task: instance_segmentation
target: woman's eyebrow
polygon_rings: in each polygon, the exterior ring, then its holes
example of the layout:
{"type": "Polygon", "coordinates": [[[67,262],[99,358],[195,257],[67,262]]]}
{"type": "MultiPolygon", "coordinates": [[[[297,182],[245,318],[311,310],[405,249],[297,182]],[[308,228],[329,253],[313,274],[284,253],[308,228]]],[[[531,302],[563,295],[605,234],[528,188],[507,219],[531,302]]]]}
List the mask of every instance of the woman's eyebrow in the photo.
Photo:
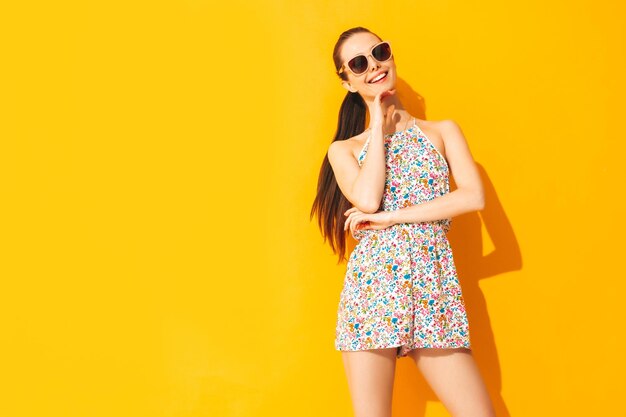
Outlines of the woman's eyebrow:
{"type": "Polygon", "coordinates": [[[369,46],[369,47],[365,52],[361,52],[353,54],[352,56],[355,57],[359,55],[367,55],[371,49],[377,44],[381,42],[377,42],[369,46]]]}

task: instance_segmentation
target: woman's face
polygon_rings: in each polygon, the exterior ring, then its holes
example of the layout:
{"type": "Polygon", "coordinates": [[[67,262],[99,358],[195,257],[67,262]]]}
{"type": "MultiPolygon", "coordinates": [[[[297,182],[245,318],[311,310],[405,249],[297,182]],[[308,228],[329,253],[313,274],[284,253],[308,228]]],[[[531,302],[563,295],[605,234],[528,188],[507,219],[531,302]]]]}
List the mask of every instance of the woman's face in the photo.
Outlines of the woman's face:
{"type": "Polygon", "coordinates": [[[382,41],[369,32],[360,32],[351,36],[344,44],[341,51],[341,55],[344,66],[344,70],[348,78],[347,81],[342,81],[342,86],[352,92],[358,92],[363,96],[372,98],[382,91],[388,90],[394,88],[396,81],[396,69],[394,57],[384,62],[379,62],[370,55],[371,48],[382,41]],[[364,74],[356,75],[347,68],[347,62],[358,54],[366,54],[368,62],[368,67],[364,74]],[[370,82],[382,73],[387,73],[383,79],[375,83],[370,82]]]}

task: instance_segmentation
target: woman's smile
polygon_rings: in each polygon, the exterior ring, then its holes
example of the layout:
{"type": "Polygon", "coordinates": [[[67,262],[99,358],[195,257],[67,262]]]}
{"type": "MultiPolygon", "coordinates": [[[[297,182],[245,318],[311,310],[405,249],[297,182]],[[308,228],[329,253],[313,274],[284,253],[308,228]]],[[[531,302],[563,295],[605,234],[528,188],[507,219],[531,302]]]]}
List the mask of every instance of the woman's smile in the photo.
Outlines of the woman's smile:
{"type": "Polygon", "coordinates": [[[369,82],[369,83],[373,84],[385,82],[383,81],[386,80],[388,72],[389,71],[387,71],[382,74],[378,76],[373,80],[369,82]]]}

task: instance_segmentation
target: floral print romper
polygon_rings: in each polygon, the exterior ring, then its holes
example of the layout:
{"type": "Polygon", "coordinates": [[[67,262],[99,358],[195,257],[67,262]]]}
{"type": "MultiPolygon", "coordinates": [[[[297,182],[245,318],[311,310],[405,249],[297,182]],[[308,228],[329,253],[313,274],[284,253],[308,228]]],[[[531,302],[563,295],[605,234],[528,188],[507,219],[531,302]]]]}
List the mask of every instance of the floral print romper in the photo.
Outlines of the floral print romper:
{"type": "MultiPolygon", "coordinates": [[[[396,347],[396,358],[405,357],[413,348],[435,348],[470,347],[469,327],[463,296],[447,234],[452,220],[448,218],[434,221],[396,224],[381,230],[367,229],[355,230],[354,235],[358,242],[349,258],[339,302],[336,326],[335,349],[342,351],[350,351],[396,347]]],[[[386,178],[381,210],[390,211],[429,201],[449,192],[449,167],[446,160],[413,120],[413,125],[406,130],[385,135],[384,140],[386,155],[386,178]]],[[[357,159],[360,166],[366,154],[370,135],[357,159]]]]}

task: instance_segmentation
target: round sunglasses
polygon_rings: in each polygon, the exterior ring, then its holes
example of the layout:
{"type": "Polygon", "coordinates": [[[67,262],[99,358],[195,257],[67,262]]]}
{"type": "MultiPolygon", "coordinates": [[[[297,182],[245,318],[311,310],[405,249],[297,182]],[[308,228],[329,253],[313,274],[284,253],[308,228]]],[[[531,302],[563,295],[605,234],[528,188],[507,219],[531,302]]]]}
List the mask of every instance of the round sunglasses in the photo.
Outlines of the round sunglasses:
{"type": "MultiPolygon", "coordinates": [[[[367,56],[370,55],[378,62],[384,62],[388,60],[393,56],[390,43],[389,41],[382,41],[372,47],[369,54],[359,54],[352,58],[347,62],[347,66],[354,75],[359,76],[366,72],[369,66],[367,56]]],[[[337,74],[341,74],[346,66],[345,62],[337,72],[337,74]]]]}

